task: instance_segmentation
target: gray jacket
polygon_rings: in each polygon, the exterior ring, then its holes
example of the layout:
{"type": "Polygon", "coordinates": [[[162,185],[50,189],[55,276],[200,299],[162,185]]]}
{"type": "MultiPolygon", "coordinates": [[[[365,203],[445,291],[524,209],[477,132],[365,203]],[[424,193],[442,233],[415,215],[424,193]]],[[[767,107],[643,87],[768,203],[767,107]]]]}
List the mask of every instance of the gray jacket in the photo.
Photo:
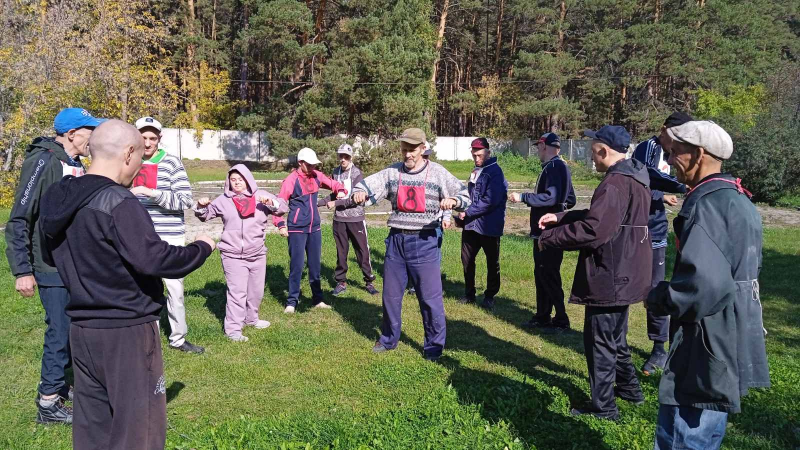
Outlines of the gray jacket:
{"type": "Polygon", "coordinates": [[[344,172],[340,166],[334,169],[331,175],[331,178],[344,184],[347,192],[345,198],[336,200],[336,193],[332,193],[329,197],[325,197],[319,204],[320,207],[329,200],[335,200],[336,207],[333,220],[341,222],[359,222],[364,220],[365,217],[363,205],[359,205],[352,201],[353,187],[362,181],[364,177],[360,169],[353,164],[351,164],[349,169],[344,172]]]}
{"type": "Polygon", "coordinates": [[[687,195],[680,213],[674,221],[678,252],[671,281],[659,283],[650,293],[647,300],[648,310],[657,315],[669,315],[678,328],[672,340],[669,355],[659,388],[660,404],[686,406],[732,413],[741,412],[741,397],[747,394],[749,388],[770,386],[758,278],[762,263],[762,228],[760,216],[737,180],[728,175],[717,174],[708,177],[687,195]]]}

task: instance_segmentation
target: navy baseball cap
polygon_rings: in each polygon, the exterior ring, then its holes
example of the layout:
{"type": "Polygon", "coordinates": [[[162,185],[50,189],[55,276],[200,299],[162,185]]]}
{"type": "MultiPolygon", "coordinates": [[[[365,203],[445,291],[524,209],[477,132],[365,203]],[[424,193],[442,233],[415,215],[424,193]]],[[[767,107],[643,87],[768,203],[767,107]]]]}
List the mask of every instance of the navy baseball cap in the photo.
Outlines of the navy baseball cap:
{"type": "Polygon", "coordinates": [[[554,133],[550,132],[541,136],[538,142],[543,143],[547,146],[551,146],[560,148],[560,139],[558,135],[554,133]]]}
{"type": "Polygon", "coordinates": [[[592,130],[584,130],[584,135],[593,139],[599,140],[611,148],[618,152],[627,153],[631,140],[629,133],[622,126],[606,125],[596,131],[592,130]]]}
{"type": "Polygon", "coordinates": [[[58,113],[54,120],[54,126],[56,133],[60,135],[69,131],[69,130],[87,127],[93,128],[98,126],[106,120],[93,117],[88,111],[82,108],[65,108],[58,113]]]}
{"type": "Polygon", "coordinates": [[[665,120],[664,125],[667,129],[668,128],[676,127],[695,120],[692,116],[684,112],[678,111],[674,112],[665,120]]]}

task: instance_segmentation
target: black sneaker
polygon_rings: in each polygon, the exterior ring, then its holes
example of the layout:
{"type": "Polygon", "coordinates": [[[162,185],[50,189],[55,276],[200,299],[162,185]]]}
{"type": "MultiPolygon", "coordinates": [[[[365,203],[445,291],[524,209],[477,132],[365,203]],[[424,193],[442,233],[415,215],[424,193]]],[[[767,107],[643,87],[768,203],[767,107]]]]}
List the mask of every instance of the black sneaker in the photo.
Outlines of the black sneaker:
{"type": "Polygon", "coordinates": [[[180,346],[170,346],[171,348],[182,351],[182,352],[198,354],[204,354],[204,347],[198,346],[191,343],[187,340],[180,346]]]}
{"type": "Polygon", "coordinates": [[[663,369],[665,365],[668,355],[666,351],[662,348],[654,347],[648,359],[645,363],[642,368],[642,373],[647,376],[654,374],[663,369]]]}
{"type": "Polygon", "coordinates": [[[41,399],[41,395],[37,393],[36,403],[38,411],[37,414],[36,422],[40,424],[65,424],[72,425],[73,413],[72,408],[66,406],[63,399],[59,396],[55,397],[55,399],[51,401],[45,401],[41,399]],[[48,403],[43,407],[42,402],[48,403]]]}
{"type": "Polygon", "coordinates": [[[380,292],[376,289],[372,283],[370,283],[365,286],[365,289],[369,294],[374,295],[378,295],[380,292]]]}
{"type": "Polygon", "coordinates": [[[458,300],[458,303],[463,304],[468,304],[476,302],[474,297],[464,296],[458,300]]]}
{"type": "Polygon", "coordinates": [[[72,402],[73,400],[73,387],[65,384],[59,391],[58,393],[61,398],[65,401],[69,401],[72,402]]]}
{"type": "Polygon", "coordinates": [[[490,311],[494,308],[495,304],[495,302],[494,298],[484,298],[483,302],[481,303],[481,307],[485,309],[490,311]]]}
{"type": "Polygon", "coordinates": [[[545,320],[538,318],[535,315],[532,319],[522,324],[523,327],[531,329],[542,329],[551,327],[551,322],[549,319],[545,320]]]}
{"type": "Polygon", "coordinates": [[[571,416],[575,416],[590,415],[600,419],[615,421],[619,421],[619,415],[618,411],[613,413],[603,413],[586,408],[572,408],[570,411],[571,416]]]}
{"type": "Polygon", "coordinates": [[[569,323],[563,323],[551,322],[546,328],[548,332],[559,334],[564,332],[570,330],[570,326],[569,323]]]}
{"type": "Polygon", "coordinates": [[[619,391],[615,385],[614,392],[615,396],[636,406],[644,405],[645,398],[640,389],[636,394],[637,395],[632,395],[619,391]]]}
{"type": "Polygon", "coordinates": [[[372,349],[373,354],[374,353],[382,353],[387,352],[391,350],[383,346],[380,342],[376,342],[372,349]]]}
{"type": "Polygon", "coordinates": [[[436,363],[440,360],[441,356],[441,355],[424,354],[423,356],[425,360],[430,361],[436,363]]]}
{"type": "Polygon", "coordinates": [[[332,295],[334,296],[338,296],[342,294],[347,288],[347,287],[346,283],[338,283],[336,287],[334,289],[332,295]]]}

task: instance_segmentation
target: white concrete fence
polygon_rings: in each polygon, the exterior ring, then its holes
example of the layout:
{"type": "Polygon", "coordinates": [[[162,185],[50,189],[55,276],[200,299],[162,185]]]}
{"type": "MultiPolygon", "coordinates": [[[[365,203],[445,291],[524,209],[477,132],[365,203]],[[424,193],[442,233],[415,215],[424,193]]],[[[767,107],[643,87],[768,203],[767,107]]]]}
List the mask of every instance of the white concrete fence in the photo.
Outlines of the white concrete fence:
{"type": "MultiPolygon", "coordinates": [[[[227,130],[212,131],[208,130],[204,131],[202,140],[198,143],[195,130],[185,129],[164,128],[162,132],[162,146],[168,153],[183,159],[254,161],[258,162],[271,161],[269,141],[265,132],[247,132],[227,130]]],[[[470,143],[477,137],[452,137],[440,136],[435,139],[432,146],[438,160],[471,160],[470,143]]],[[[510,151],[525,156],[536,156],[536,140],[526,139],[502,140],[489,139],[491,147],[497,151],[510,151]]],[[[563,140],[562,145],[562,156],[571,160],[585,161],[590,163],[590,140],[563,140]]],[[[360,147],[360,139],[354,147],[360,147]]]]}

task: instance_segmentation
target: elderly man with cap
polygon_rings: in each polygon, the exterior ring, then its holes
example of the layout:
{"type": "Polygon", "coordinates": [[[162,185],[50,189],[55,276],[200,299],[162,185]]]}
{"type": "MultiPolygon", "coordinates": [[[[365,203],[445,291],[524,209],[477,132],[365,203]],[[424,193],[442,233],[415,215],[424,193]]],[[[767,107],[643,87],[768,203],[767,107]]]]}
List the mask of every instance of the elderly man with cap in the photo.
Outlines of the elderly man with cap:
{"type": "MultiPolygon", "coordinates": [[[[665,269],[668,227],[665,205],[676,206],[679,200],[673,195],[665,195],[664,192],[677,193],[686,193],[686,186],[673,177],[669,175],[669,165],[666,164],[662,145],[669,142],[666,135],[667,129],[694,120],[688,114],[681,112],[674,112],[666,120],[663,125],[659,136],[654,136],[638,145],[633,153],[633,157],[647,166],[651,176],[651,194],[650,215],[648,225],[653,251],[653,258],[651,286],[654,287],[665,278],[665,269]],[[659,190],[655,188],[661,186],[659,190]]],[[[656,316],[651,311],[647,311],[647,326],[648,338],[654,343],[649,357],[642,368],[643,375],[650,375],[663,368],[667,357],[665,346],[669,336],[669,316],[656,316]]]]}
{"type": "Polygon", "coordinates": [[[283,182],[278,196],[288,203],[289,211],[286,215],[273,217],[273,222],[282,236],[288,237],[290,264],[289,285],[287,301],[284,313],[293,314],[297,306],[300,294],[300,286],[306,257],[308,266],[309,282],[312,292],[312,304],[315,309],[331,309],[329,305],[323,302],[323,296],[320,279],[321,263],[321,225],[318,207],[318,192],[321,186],[336,193],[337,198],[341,199],[345,197],[345,187],[342,183],[331,179],[315,168],[321,163],[311,148],[302,148],[298,154],[298,168],[293,170],[283,182]]]}
{"type": "Polygon", "coordinates": [[[572,208],[577,203],[571,179],[570,167],[560,158],[560,137],[554,133],[545,133],[539,140],[537,146],[538,156],[543,166],[535,187],[535,193],[513,193],[510,197],[512,202],[523,202],[531,208],[530,215],[531,236],[533,240],[534,275],[536,290],[536,313],[531,320],[525,323],[525,327],[547,329],[555,331],[562,331],[570,328],[569,318],[566,313],[560,269],[563,259],[563,249],[557,248],[539,249],[538,242],[541,232],[538,221],[541,217],[549,213],[560,213],[572,208]],[[550,318],[554,308],[556,317],[550,318]]]}
{"type": "MultiPolygon", "coordinates": [[[[185,231],[184,210],[193,207],[192,192],[187,173],[180,159],[169,154],[159,146],[161,140],[162,124],[157,120],[150,116],[138,119],[135,125],[142,135],[145,143],[144,159],[140,172],[134,179],[131,191],[137,197],[148,212],[153,222],[157,234],[170,245],[185,246],[185,231]]],[[[167,292],[167,310],[170,327],[169,344],[171,348],[185,352],[200,354],[204,352],[204,348],[193,344],[186,339],[188,331],[184,300],[184,279],[163,279],[167,292]]]]}
{"type": "Polygon", "coordinates": [[[422,355],[428,360],[437,361],[441,356],[445,344],[446,328],[442,291],[440,252],[436,230],[439,226],[439,212],[445,210],[463,211],[471,205],[466,186],[440,165],[423,158],[426,137],[423,129],[411,128],[404,131],[399,139],[404,160],[366,178],[354,188],[353,200],[370,206],[383,199],[388,199],[392,204],[392,212],[387,220],[390,231],[386,241],[383,293],[383,317],[380,337],[372,349],[377,353],[395,349],[400,338],[402,321],[401,316],[404,291],[410,278],[419,301],[425,333],[422,355]]]}
{"type": "Polygon", "coordinates": [[[677,244],[677,254],[671,281],[661,281],[649,294],[645,305],[656,315],[670,315],[675,332],[659,387],[659,411],[655,439],[655,449],[718,449],[725,435],[728,413],[741,413],[741,399],[751,388],[770,387],[758,278],[762,263],[762,231],[761,218],[740,180],[721,172],[722,162],[731,156],[734,147],[731,138],[719,125],[709,121],[692,121],[667,129],[669,164],[675,169],[678,180],[690,187],[678,216],[673,221],[677,244]]]}
{"type": "Polygon", "coordinates": [[[65,108],[57,114],[54,121],[56,137],[39,137],[32,142],[27,150],[9,219],[5,231],[7,247],[6,253],[12,274],[16,277],[16,289],[23,297],[33,297],[37,286],[44,309],[47,328],[45,332],[40,381],[38,389],[36,403],[38,410],[36,421],[40,423],[72,423],[72,409],[65,406],[63,401],[72,399],[72,393],[65,379],[65,369],[70,366],[69,319],[65,312],[69,299],[69,295],[56,268],[43,259],[43,237],[38,227],[42,196],[49,187],[68,175],[81,176],[85,170],[79,158],[89,156],[88,145],[90,134],[103,120],[95,118],[83,108],[65,108]]]}
{"type": "Polygon", "coordinates": [[[650,289],[652,253],[647,226],[651,196],[649,188],[650,177],[644,164],[634,159],[625,159],[631,137],[624,128],[617,126],[604,126],[596,131],[586,130],[585,135],[592,138],[592,158],[598,171],[605,172],[605,176],[594,192],[589,209],[556,214],[548,213],[539,220],[539,225],[543,230],[538,242],[540,250],[555,248],[580,251],[570,299],[570,303],[585,305],[584,334],[584,349],[587,360],[591,394],[590,406],[571,409],[573,415],[590,414],[600,418],[616,420],[620,417],[614,396],[639,405],[644,399],[635,371],[626,337],[627,333],[629,305],[642,301],[650,289]]]}
{"type": "Polygon", "coordinates": [[[347,288],[347,260],[349,249],[349,243],[352,242],[358,263],[362,272],[366,291],[375,296],[379,293],[373,284],[375,277],[372,270],[365,216],[363,206],[356,204],[352,199],[352,188],[364,179],[363,172],[353,164],[353,148],[348,144],[342,144],[337,151],[340,165],[333,170],[331,177],[344,186],[345,197],[337,199],[337,194],[332,192],[327,200],[320,200],[330,209],[334,209],[332,228],[337,251],[337,263],[334,276],[337,284],[333,292],[333,296],[340,296],[347,288]]]}
{"type": "Polygon", "coordinates": [[[186,247],[169,245],[158,236],[148,213],[129,189],[140,168],[144,151],[144,142],[137,128],[118,120],[111,120],[97,127],[90,139],[92,164],[84,177],[67,177],[50,188],[42,199],[41,228],[45,236],[47,255],[52,258],[70,294],[67,313],[71,318],[70,335],[74,360],[75,384],[75,416],[73,426],[73,446],[77,449],[156,449],[164,447],[166,436],[166,390],[158,322],[164,302],[162,278],[175,279],[182,277],[201,266],[214,249],[214,241],[205,235],[186,247]]]}
{"type": "Polygon", "coordinates": [[[487,138],[476,138],[471,143],[471,152],[475,165],[468,183],[468,188],[471,204],[465,211],[458,214],[457,225],[463,226],[461,241],[461,259],[463,267],[465,283],[465,296],[461,299],[461,303],[471,303],[475,301],[476,290],[475,285],[475,262],[478,252],[483,249],[487,263],[487,283],[482,304],[483,308],[490,309],[494,308],[494,298],[500,288],[500,240],[504,229],[508,184],[500,167],[497,163],[497,158],[492,156],[487,138]]]}

